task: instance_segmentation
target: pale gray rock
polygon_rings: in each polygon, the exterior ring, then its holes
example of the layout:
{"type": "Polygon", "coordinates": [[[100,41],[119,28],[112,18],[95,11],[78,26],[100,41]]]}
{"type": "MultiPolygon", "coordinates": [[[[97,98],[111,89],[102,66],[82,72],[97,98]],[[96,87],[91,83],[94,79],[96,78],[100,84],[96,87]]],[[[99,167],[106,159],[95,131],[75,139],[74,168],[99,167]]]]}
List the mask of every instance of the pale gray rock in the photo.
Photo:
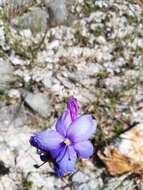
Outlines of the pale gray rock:
{"type": "Polygon", "coordinates": [[[75,174],[73,176],[72,180],[75,186],[75,189],[78,190],[84,190],[82,189],[87,190],[95,190],[99,189],[98,190],[102,189],[103,185],[103,182],[100,176],[101,173],[100,171],[98,175],[98,171],[95,175],[94,172],[90,170],[91,168],[89,169],[86,165],[86,173],[85,171],[83,172],[84,171],[79,171],[75,174]]]}
{"type": "Polygon", "coordinates": [[[44,0],[45,5],[47,8],[49,12],[51,25],[57,24],[61,24],[65,22],[67,13],[66,5],[65,0],[44,0]]]}
{"type": "Polygon", "coordinates": [[[5,43],[5,36],[4,27],[2,26],[0,26],[0,46],[2,46],[3,47],[5,43]]]}
{"type": "Polygon", "coordinates": [[[112,77],[109,77],[103,80],[104,84],[108,90],[109,89],[111,91],[113,91],[120,92],[123,86],[123,82],[120,77],[116,76],[112,77]]]}
{"type": "Polygon", "coordinates": [[[0,59],[0,90],[4,90],[4,89],[8,88],[10,82],[14,81],[13,71],[13,67],[6,61],[2,59],[0,59]]]}
{"type": "Polygon", "coordinates": [[[9,190],[13,190],[17,188],[16,184],[15,184],[14,180],[10,179],[8,175],[4,176],[1,177],[0,190],[4,190],[8,189],[9,190]]]}
{"type": "Polygon", "coordinates": [[[31,11],[24,14],[20,17],[17,18],[12,21],[13,26],[17,27],[19,29],[29,29],[33,32],[35,33],[40,32],[45,32],[48,26],[48,22],[49,16],[47,12],[45,10],[38,7],[34,7],[30,9],[32,10],[31,11]]]}
{"type": "Polygon", "coordinates": [[[50,20],[50,25],[53,26],[62,24],[66,24],[67,22],[67,24],[74,19],[74,16],[72,14],[72,5],[74,4],[75,0],[69,0],[71,1],[63,0],[44,0],[44,3],[47,8],[48,12],[49,12],[50,20]]]}
{"type": "Polygon", "coordinates": [[[133,182],[134,181],[128,180],[126,179],[128,175],[126,174],[124,175],[120,176],[122,177],[117,177],[109,179],[107,183],[105,184],[104,185],[103,190],[119,189],[125,190],[129,189],[133,189],[133,185],[134,187],[133,182]]]}
{"type": "Polygon", "coordinates": [[[5,0],[0,0],[0,6],[3,7],[5,0]]]}
{"type": "Polygon", "coordinates": [[[43,117],[47,118],[50,114],[51,108],[50,110],[49,100],[47,96],[42,94],[43,93],[36,93],[34,94],[27,91],[22,91],[22,95],[24,98],[25,103],[34,111],[38,113],[43,117]]]}
{"type": "Polygon", "coordinates": [[[10,91],[9,89],[8,96],[12,98],[12,97],[16,98],[20,98],[21,96],[20,92],[18,91],[20,90],[15,89],[11,89],[10,91]]]}
{"type": "Polygon", "coordinates": [[[49,190],[54,190],[57,188],[54,188],[55,184],[55,177],[50,176],[46,176],[42,175],[42,176],[38,173],[34,172],[36,173],[32,173],[28,178],[29,180],[33,182],[32,187],[34,190],[43,189],[41,190],[51,189],[49,190]]]}
{"type": "Polygon", "coordinates": [[[72,179],[74,183],[80,183],[78,184],[86,182],[89,180],[89,176],[88,175],[83,173],[79,171],[78,173],[77,171],[76,175],[75,173],[72,179]]]}
{"type": "Polygon", "coordinates": [[[25,61],[14,55],[11,55],[10,60],[13,65],[24,65],[25,63],[25,61]]]}
{"type": "Polygon", "coordinates": [[[12,126],[19,127],[23,126],[27,118],[26,115],[23,105],[22,106],[20,102],[15,105],[5,106],[3,106],[1,104],[0,113],[0,129],[5,131],[6,130],[12,126]]]}

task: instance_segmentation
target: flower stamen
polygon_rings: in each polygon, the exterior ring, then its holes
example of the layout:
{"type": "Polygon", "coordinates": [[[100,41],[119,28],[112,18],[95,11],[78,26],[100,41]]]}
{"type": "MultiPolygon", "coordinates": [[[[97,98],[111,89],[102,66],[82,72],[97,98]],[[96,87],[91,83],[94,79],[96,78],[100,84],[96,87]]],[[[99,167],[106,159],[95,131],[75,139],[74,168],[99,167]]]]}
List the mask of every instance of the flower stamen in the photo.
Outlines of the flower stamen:
{"type": "Polygon", "coordinates": [[[67,138],[66,140],[65,138],[64,144],[69,145],[71,144],[71,141],[67,138]]]}

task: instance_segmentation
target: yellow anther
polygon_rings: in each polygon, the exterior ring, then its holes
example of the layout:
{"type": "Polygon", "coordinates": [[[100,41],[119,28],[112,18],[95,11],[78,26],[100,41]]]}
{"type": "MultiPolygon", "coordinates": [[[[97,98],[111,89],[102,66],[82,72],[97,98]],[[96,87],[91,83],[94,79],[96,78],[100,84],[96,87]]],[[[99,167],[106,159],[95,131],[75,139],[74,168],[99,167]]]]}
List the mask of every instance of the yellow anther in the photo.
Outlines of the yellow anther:
{"type": "Polygon", "coordinates": [[[71,142],[68,138],[66,139],[65,139],[64,143],[67,145],[71,144],[71,142]]]}

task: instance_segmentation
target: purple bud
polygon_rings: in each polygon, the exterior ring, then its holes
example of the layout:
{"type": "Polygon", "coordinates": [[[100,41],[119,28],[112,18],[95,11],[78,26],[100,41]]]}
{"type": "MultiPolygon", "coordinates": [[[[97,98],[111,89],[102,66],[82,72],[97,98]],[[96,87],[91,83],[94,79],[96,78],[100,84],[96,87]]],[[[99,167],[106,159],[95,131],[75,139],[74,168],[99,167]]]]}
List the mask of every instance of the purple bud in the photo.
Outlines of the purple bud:
{"type": "Polygon", "coordinates": [[[77,101],[77,99],[72,96],[68,98],[67,104],[67,108],[69,109],[72,121],[74,121],[77,117],[79,113],[79,105],[77,101]]]}

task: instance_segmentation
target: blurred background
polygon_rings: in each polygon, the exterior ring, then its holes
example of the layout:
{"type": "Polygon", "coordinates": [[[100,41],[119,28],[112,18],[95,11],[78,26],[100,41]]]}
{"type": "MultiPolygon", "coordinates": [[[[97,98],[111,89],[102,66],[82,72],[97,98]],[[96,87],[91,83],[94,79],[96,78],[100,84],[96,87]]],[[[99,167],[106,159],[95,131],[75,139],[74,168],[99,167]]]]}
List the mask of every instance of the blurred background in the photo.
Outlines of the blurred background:
{"type": "Polygon", "coordinates": [[[131,148],[140,146],[143,136],[143,34],[143,5],[141,0],[0,0],[0,190],[128,190],[143,190],[142,177],[142,154],[143,146],[139,147],[139,151],[133,150],[134,154],[130,155],[131,148]],[[80,103],[81,112],[93,114],[96,118],[98,123],[97,131],[95,136],[92,140],[95,147],[95,154],[88,160],[78,160],[77,165],[78,170],[75,174],[60,178],[56,177],[51,163],[48,163],[37,169],[33,165],[41,163],[39,156],[35,149],[29,145],[29,138],[34,133],[49,128],[54,127],[56,120],[66,105],[66,99],[73,94],[80,103]],[[125,134],[128,137],[139,138],[139,141],[134,146],[130,145],[133,141],[125,142],[121,136],[125,134]],[[116,151],[109,151],[112,145],[116,147],[116,151]],[[105,147],[111,154],[104,154],[105,147]],[[139,132],[132,131],[133,128],[139,132]]]}

